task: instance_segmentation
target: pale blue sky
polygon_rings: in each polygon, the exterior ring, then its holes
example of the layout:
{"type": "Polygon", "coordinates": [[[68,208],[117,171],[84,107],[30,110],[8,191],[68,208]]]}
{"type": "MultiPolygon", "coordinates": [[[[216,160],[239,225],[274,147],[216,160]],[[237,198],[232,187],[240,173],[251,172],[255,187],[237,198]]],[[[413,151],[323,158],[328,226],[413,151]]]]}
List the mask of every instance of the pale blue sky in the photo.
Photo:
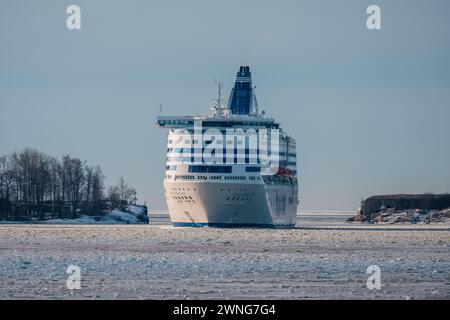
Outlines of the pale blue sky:
{"type": "Polygon", "coordinates": [[[165,162],[166,132],[153,126],[161,103],[166,114],[205,114],[215,93],[213,79],[222,79],[228,96],[239,64],[251,65],[260,106],[277,119],[298,140],[301,210],[353,210],[362,197],[381,193],[450,192],[450,18],[450,1],[401,0],[391,1],[344,0],[240,1],[191,0],[131,1],[45,1],[1,0],[0,5],[0,155],[31,146],[56,156],[69,152],[95,165],[101,165],[109,183],[113,183],[121,176],[138,189],[138,198],[156,209],[165,209],[162,185],[165,162]],[[66,6],[77,3],[82,9],[82,31],[66,30],[66,6]],[[366,27],[366,7],[371,4],[381,5],[383,30],[369,31],[366,27]]]}

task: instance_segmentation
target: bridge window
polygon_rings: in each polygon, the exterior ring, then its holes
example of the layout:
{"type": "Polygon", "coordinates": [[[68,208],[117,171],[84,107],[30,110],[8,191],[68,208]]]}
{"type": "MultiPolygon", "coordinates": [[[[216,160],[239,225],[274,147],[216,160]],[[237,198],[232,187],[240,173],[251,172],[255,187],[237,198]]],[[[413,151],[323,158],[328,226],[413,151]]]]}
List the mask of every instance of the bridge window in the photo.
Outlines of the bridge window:
{"type": "Polygon", "coordinates": [[[193,166],[189,166],[189,172],[192,173],[232,173],[232,167],[230,166],[216,166],[196,165],[191,165],[193,166]]]}

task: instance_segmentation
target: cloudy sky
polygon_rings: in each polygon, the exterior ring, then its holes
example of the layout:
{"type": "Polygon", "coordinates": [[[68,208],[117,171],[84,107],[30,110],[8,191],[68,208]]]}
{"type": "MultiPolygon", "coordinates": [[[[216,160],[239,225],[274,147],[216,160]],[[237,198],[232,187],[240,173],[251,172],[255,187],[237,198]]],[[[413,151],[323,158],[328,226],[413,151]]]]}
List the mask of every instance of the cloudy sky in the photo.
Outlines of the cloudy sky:
{"type": "Polygon", "coordinates": [[[138,190],[139,199],[155,209],[165,209],[162,185],[165,164],[166,132],[153,126],[161,104],[165,114],[205,114],[215,93],[213,78],[223,80],[228,95],[239,65],[251,65],[260,107],[283,124],[284,128],[298,140],[302,210],[351,210],[357,207],[359,200],[372,194],[450,191],[450,18],[450,0],[403,0],[389,1],[344,0],[272,1],[254,0],[226,1],[204,0],[119,1],[1,0],[0,5],[0,155],[30,146],[58,157],[67,153],[102,167],[109,183],[115,183],[121,175],[138,190]],[[371,3],[381,6],[382,30],[369,31],[366,26],[366,9],[371,3]],[[66,9],[71,3],[81,6],[81,30],[67,30],[66,25],[66,9]]]}

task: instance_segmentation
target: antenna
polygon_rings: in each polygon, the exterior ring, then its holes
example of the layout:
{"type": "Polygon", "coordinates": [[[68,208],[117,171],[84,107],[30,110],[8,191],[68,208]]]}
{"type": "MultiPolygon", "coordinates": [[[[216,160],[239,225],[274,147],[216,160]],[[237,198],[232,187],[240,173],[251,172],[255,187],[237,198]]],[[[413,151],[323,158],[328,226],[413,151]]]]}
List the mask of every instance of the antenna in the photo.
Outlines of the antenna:
{"type": "Polygon", "coordinates": [[[223,87],[223,83],[219,81],[216,79],[214,79],[214,81],[217,87],[218,91],[217,95],[217,99],[212,99],[215,103],[211,109],[213,112],[215,117],[217,115],[223,116],[228,114],[228,109],[227,107],[223,107],[222,104],[223,98],[222,100],[221,94],[223,87]]]}
{"type": "Polygon", "coordinates": [[[223,83],[222,83],[216,79],[214,81],[218,89],[218,98],[216,99],[218,107],[220,108],[221,106],[221,100],[222,102],[221,96],[221,92],[223,88],[223,83]]]}

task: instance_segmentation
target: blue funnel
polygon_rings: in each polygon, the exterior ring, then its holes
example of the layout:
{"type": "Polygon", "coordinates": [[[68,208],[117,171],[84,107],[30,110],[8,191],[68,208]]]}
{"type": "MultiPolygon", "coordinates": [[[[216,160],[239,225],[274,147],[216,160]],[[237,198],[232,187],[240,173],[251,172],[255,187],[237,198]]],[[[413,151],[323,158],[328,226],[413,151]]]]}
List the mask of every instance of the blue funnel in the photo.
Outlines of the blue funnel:
{"type": "Polygon", "coordinates": [[[228,107],[232,114],[244,115],[248,115],[252,112],[253,100],[253,90],[252,83],[251,74],[249,66],[241,66],[237,74],[235,84],[233,89],[232,89],[228,104],[228,107]]]}

